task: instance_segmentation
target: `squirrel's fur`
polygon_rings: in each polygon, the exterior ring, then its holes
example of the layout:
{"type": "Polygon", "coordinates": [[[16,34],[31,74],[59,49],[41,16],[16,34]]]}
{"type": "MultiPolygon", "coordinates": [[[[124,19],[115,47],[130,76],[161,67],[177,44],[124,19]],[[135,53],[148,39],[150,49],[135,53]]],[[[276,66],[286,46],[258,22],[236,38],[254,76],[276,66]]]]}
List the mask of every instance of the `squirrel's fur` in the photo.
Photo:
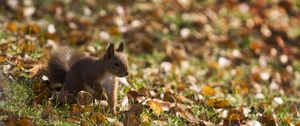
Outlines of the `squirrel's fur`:
{"type": "Polygon", "coordinates": [[[128,63],[127,58],[123,52],[124,48],[124,44],[123,41],[115,51],[114,44],[110,44],[106,52],[102,58],[87,57],[79,54],[71,54],[70,50],[64,47],[51,53],[50,58],[48,62],[48,76],[50,83],[61,83],[63,86],[62,92],[61,99],[65,99],[69,102],[74,102],[75,97],[79,91],[86,91],[92,94],[95,98],[100,99],[102,96],[102,92],[104,88],[107,97],[108,103],[111,108],[113,113],[116,113],[116,109],[117,91],[118,84],[117,77],[124,77],[128,75],[128,63]]]}

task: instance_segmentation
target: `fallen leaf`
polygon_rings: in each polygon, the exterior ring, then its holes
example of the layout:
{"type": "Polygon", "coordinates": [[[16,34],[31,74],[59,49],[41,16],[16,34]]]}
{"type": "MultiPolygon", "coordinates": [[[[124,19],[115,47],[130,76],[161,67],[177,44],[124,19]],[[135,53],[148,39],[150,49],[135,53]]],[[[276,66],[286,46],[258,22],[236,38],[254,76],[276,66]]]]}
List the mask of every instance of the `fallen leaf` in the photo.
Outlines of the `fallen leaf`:
{"type": "Polygon", "coordinates": [[[44,100],[50,97],[51,94],[49,90],[47,89],[44,90],[39,94],[35,97],[33,99],[33,103],[36,104],[42,104],[43,100],[44,100]]]}
{"type": "Polygon", "coordinates": [[[153,100],[149,100],[148,102],[147,100],[147,105],[152,109],[154,114],[158,116],[159,115],[162,113],[163,109],[162,108],[162,104],[158,102],[153,100]]]}
{"type": "Polygon", "coordinates": [[[87,106],[92,104],[94,100],[93,94],[92,96],[89,92],[83,91],[81,91],[77,93],[77,98],[76,96],[77,100],[77,103],[80,105],[87,106]]]}
{"type": "Polygon", "coordinates": [[[47,106],[43,108],[43,110],[41,114],[41,117],[44,119],[56,119],[57,118],[57,114],[55,110],[51,105],[47,105],[47,106]]]}
{"type": "Polygon", "coordinates": [[[125,120],[124,118],[123,124],[126,126],[138,126],[142,123],[141,122],[138,118],[142,112],[143,110],[143,105],[141,104],[135,104],[133,105],[132,105],[130,109],[124,112],[125,116],[125,120]]]}
{"type": "Polygon", "coordinates": [[[14,116],[12,117],[7,118],[9,119],[4,120],[4,124],[7,126],[34,126],[34,123],[31,121],[33,120],[27,117],[19,117],[21,118],[14,116]]]}
{"type": "Polygon", "coordinates": [[[80,123],[80,118],[78,117],[70,117],[65,120],[73,123],[80,123]]]}
{"type": "Polygon", "coordinates": [[[181,104],[175,104],[177,105],[173,107],[171,109],[170,107],[170,112],[177,116],[177,115],[190,123],[195,124],[199,124],[199,119],[186,108],[181,104]]]}
{"type": "Polygon", "coordinates": [[[130,114],[126,116],[128,117],[124,120],[123,124],[126,126],[139,126],[141,123],[137,115],[133,113],[128,113],[130,114]]]}
{"type": "Polygon", "coordinates": [[[218,108],[228,108],[230,105],[228,100],[224,100],[217,98],[211,98],[213,99],[208,99],[207,101],[207,105],[211,107],[218,108]]]}
{"type": "Polygon", "coordinates": [[[31,78],[37,75],[44,69],[44,65],[40,64],[36,64],[38,65],[33,65],[35,66],[28,70],[29,74],[30,72],[29,77],[31,78]]]}
{"type": "Polygon", "coordinates": [[[201,91],[202,95],[207,97],[215,95],[215,90],[211,87],[207,86],[203,86],[203,87],[201,91]]]}
{"type": "Polygon", "coordinates": [[[17,24],[14,22],[9,22],[6,27],[7,27],[8,30],[12,32],[16,32],[17,30],[17,24]]]}
{"type": "Polygon", "coordinates": [[[175,102],[175,98],[173,94],[169,91],[168,91],[166,92],[165,92],[163,97],[163,101],[167,101],[173,103],[171,102],[175,102]]]}
{"type": "Polygon", "coordinates": [[[82,112],[83,111],[81,107],[77,104],[72,104],[70,108],[70,110],[69,110],[71,115],[80,115],[82,112]]]}
{"type": "Polygon", "coordinates": [[[260,122],[265,126],[277,126],[277,125],[276,121],[271,113],[264,113],[260,119],[260,122]]]}
{"type": "Polygon", "coordinates": [[[35,24],[28,24],[24,27],[23,28],[23,32],[27,34],[36,34],[41,32],[41,29],[39,25],[35,24]]]}
{"type": "Polygon", "coordinates": [[[223,120],[223,124],[224,126],[233,125],[239,125],[243,124],[245,120],[245,116],[244,116],[243,112],[239,111],[240,110],[232,109],[234,110],[229,110],[227,117],[223,120]]]}
{"type": "Polygon", "coordinates": [[[93,123],[91,124],[98,125],[105,123],[107,121],[106,116],[99,112],[94,112],[90,114],[90,121],[93,123]]]}

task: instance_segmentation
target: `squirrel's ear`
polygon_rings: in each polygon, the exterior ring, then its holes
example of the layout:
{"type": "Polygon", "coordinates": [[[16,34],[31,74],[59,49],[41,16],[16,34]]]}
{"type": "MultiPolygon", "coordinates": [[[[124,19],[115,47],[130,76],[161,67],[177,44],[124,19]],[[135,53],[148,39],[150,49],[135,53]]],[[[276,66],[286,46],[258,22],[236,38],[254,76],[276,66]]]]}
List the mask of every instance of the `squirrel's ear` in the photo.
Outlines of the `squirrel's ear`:
{"type": "Polygon", "coordinates": [[[111,42],[106,52],[106,54],[107,58],[111,58],[114,54],[114,44],[112,43],[111,42]]]}
{"type": "Polygon", "coordinates": [[[122,52],[124,49],[124,42],[122,41],[119,45],[118,49],[115,51],[122,52]]]}

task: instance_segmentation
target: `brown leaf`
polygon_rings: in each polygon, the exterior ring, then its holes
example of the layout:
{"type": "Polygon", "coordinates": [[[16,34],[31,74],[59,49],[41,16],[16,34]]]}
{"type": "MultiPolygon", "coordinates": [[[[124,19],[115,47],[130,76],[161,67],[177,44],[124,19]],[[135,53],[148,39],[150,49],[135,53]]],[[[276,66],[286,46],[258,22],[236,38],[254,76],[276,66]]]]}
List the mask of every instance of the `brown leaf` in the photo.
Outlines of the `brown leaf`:
{"type": "Polygon", "coordinates": [[[189,122],[190,123],[194,124],[198,124],[199,123],[199,119],[186,108],[182,105],[180,104],[176,104],[176,106],[175,106],[171,108],[170,107],[170,112],[174,114],[175,115],[180,115],[178,116],[189,122]]]}
{"type": "Polygon", "coordinates": [[[126,126],[139,126],[141,123],[137,115],[133,113],[128,113],[130,114],[126,116],[128,117],[124,120],[123,124],[126,126]]]}
{"type": "Polygon", "coordinates": [[[23,28],[23,32],[27,34],[36,34],[41,32],[41,29],[39,25],[35,24],[28,24],[24,27],[23,28]]]}
{"type": "Polygon", "coordinates": [[[124,125],[127,126],[137,126],[141,124],[141,121],[137,118],[139,117],[143,110],[143,105],[141,104],[135,104],[133,105],[132,105],[130,109],[124,112],[125,116],[125,118],[123,122],[124,125]]]}
{"type": "Polygon", "coordinates": [[[78,91],[77,98],[77,103],[80,105],[87,106],[92,104],[94,100],[93,94],[92,96],[89,92],[84,91],[80,91],[79,93],[78,91]]]}
{"type": "Polygon", "coordinates": [[[31,78],[37,75],[44,69],[44,65],[40,64],[36,64],[38,65],[34,65],[34,67],[32,67],[32,68],[27,71],[30,72],[29,77],[31,78]]]}
{"type": "Polygon", "coordinates": [[[33,99],[33,103],[38,104],[42,104],[42,101],[45,99],[49,98],[51,94],[49,90],[47,89],[44,90],[35,97],[33,99]]]}
{"type": "Polygon", "coordinates": [[[90,38],[89,36],[82,31],[78,31],[79,30],[75,31],[72,31],[68,37],[69,40],[71,44],[78,45],[80,45],[86,43],[90,38]]]}
{"type": "Polygon", "coordinates": [[[70,117],[65,120],[73,123],[80,123],[80,118],[76,117],[70,117]]]}
{"type": "Polygon", "coordinates": [[[149,100],[148,102],[147,100],[147,105],[152,109],[154,114],[158,116],[159,115],[162,113],[163,109],[162,108],[162,104],[158,102],[153,100],[149,100]]]}
{"type": "Polygon", "coordinates": [[[50,105],[49,105],[44,108],[43,109],[42,114],[41,112],[41,117],[44,119],[56,119],[57,118],[57,114],[54,108],[50,105]]]}
{"type": "Polygon", "coordinates": [[[265,126],[277,126],[276,121],[271,113],[264,113],[262,117],[260,118],[260,122],[265,126]]]}
{"type": "Polygon", "coordinates": [[[230,105],[228,100],[224,100],[217,98],[211,98],[213,99],[208,99],[207,101],[207,105],[211,107],[218,108],[228,108],[230,105]]]}
{"type": "Polygon", "coordinates": [[[223,126],[224,124],[224,126],[233,125],[242,125],[240,124],[244,123],[245,119],[245,117],[243,113],[244,112],[238,111],[240,110],[232,109],[234,110],[230,110],[227,116],[224,120],[223,126]]]}
{"type": "Polygon", "coordinates": [[[21,42],[19,45],[20,49],[24,52],[29,52],[27,53],[32,52],[33,52],[36,47],[34,43],[32,42],[21,42]]]}
{"type": "Polygon", "coordinates": [[[14,116],[12,117],[10,117],[4,121],[4,124],[7,126],[34,126],[33,122],[31,121],[33,120],[27,117],[23,117],[19,118],[14,116]]]}
{"type": "Polygon", "coordinates": [[[81,121],[80,126],[89,126],[88,121],[81,121]]]}
{"type": "Polygon", "coordinates": [[[104,123],[107,121],[106,116],[99,112],[94,112],[90,114],[90,121],[93,123],[91,124],[98,125],[104,123]]]}
{"type": "Polygon", "coordinates": [[[193,102],[193,101],[182,95],[177,95],[176,98],[177,102],[187,104],[192,104],[193,102]]]}
{"type": "Polygon", "coordinates": [[[136,91],[129,91],[127,94],[128,99],[131,100],[132,100],[136,103],[138,103],[138,98],[144,96],[144,95],[136,91]]]}
{"type": "Polygon", "coordinates": [[[175,102],[175,98],[173,94],[169,91],[168,90],[165,94],[164,92],[163,101],[167,101],[173,103],[171,102],[175,102]]]}

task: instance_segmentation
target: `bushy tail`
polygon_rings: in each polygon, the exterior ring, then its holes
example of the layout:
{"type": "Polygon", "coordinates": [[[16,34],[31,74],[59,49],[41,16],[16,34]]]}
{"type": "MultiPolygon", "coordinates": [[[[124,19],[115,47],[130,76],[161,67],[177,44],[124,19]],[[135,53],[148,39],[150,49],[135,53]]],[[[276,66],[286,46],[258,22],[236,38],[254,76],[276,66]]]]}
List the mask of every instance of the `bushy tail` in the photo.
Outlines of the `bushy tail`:
{"type": "MultiPolygon", "coordinates": [[[[80,53],[73,53],[68,47],[64,46],[62,46],[55,50],[50,54],[50,58],[48,61],[48,76],[50,83],[55,84],[59,83],[60,84],[64,84],[67,73],[70,70],[71,66],[86,56],[80,53]]],[[[55,85],[50,85],[51,87],[55,85]]]]}

